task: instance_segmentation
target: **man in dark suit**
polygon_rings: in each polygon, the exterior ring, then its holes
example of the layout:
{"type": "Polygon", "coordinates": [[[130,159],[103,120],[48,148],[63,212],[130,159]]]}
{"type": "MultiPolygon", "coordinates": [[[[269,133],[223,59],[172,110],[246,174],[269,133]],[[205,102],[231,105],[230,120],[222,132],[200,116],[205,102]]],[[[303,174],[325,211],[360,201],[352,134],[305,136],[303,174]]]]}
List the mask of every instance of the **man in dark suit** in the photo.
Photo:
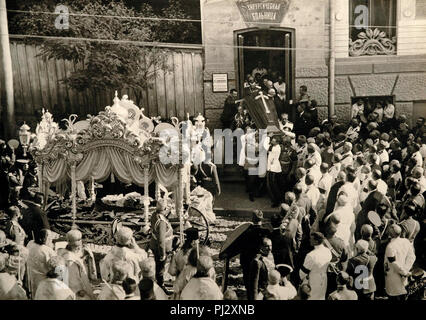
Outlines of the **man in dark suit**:
{"type": "Polygon", "coordinates": [[[50,230],[50,225],[46,214],[42,208],[43,202],[44,197],[42,193],[36,193],[33,201],[26,200],[22,201],[24,207],[21,208],[22,215],[22,219],[20,223],[22,227],[28,236],[27,241],[34,239],[34,236],[38,234],[42,229],[46,229],[50,230]]]}
{"type": "Polygon", "coordinates": [[[354,287],[360,300],[374,300],[374,294],[376,290],[376,285],[375,280],[373,275],[375,266],[378,260],[376,256],[368,253],[369,245],[367,241],[363,240],[359,240],[355,245],[355,256],[350,259],[349,260],[347,269],[347,273],[355,279],[359,276],[359,272],[356,271],[358,266],[363,266],[367,267],[368,273],[361,283],[366,282],[369,284],[364,288],[360,288],[354,287]]]}
{"type": "Polygon", "coordinates": [[[308,116],[306,112],[306,107],[307,103],[302,102],[298,104],[297,108],[297,112],[295,118],[294,127],[294,131],[297,136],[298,136],[302,135],[307,136],[309,132],[309,129],[308,116]]]}
{"type": "MultiPolygon", "coordinates": [[[[283,216],[280,214],[275,214],[271,219],[271,223],[273,230],[271,234],[272,248],[272,253],[274,258],[274,262],[276,265],[281,264],[285,264],[289,265],[294,268],[293,256],[294,246],[294,242],[290,230],[282,230],[281,228],[283,221],[283,216]]],[[[289,211],[290,209],[287,204],[283,204],[281,210],[289,211]]],[[[296,225],[296,229],[293,233],[297,232],[297,223],[296,225]]],[[[288,227],[285,229],[289,229],[288,227]]]]}
{"type": "Polygon", "coordinates": [[[237,98],[238,94],[236,89],[232,89],[231,88],[230,93],[225,101],[224,106],[224,108],[220,119],[223,125],[223,129],[230,128],[234,119],[234,117],[237,112],[237,106],[235,102],[237,98]]]}
{"type": "Polygon", "coordinates": [[[272,247],[272,243],[270,239],[263,237],[261,244],[258,248],[254,250],[256,254],[255,258],[251,261],[250,265],[248,281],[247,296],[247,300],[258,300],[262,297],[263,293],[266,289],[268,285],[268,269],[263,259],[270,254],[272,247]]]}
{"type": "Polygon", "coordinates": [[[248,290],[249,279],[249,275],[250,267],[252,262],[255,258],[257,254],[256,248],[260,247],[262,243],[262,239],[265,237],[269,237],[270,231],[262,226],[263,212],[259,210],[254,210],[252,220],[253,224],[246,231],[244,235],[244,239],[242,247],[240,251],[240,263],[242,268],[243,274],[243,278],[246,289],[248,290]]]}
{"type": "Polygon", "coordinates": [[[318,105],[316,100],[312,100],[310,103],[310,104],[306,110],[306,112],[309,116],[309,122],[308,126],[310,130],[311,129],[315,127],[319,127],[320,124],[319,121],[317,106],[318,105]]]}
{"type": "Polygon", "coordinates": [[[288,106],[285,97],[285,92],[284,92],[280,90],[274,98],[274,102],[276,107],[276,110],[278,118],[280,118],[281,114],[284,113],[288,113],[288,106]]]}
{"type": "Polygon", "coordinates": [[[337,289],[337,274],[341,271],[345,270],[348,258],[348,249],[345,244],[343,240],[335,236],[335,234],[337,231],[336,227],[333,223],[327,226],[325,236],[326,237],[323,244],[331,251],[332,255],[332,259],[329,265],[327,272],[327,295],[333,292],[337,289]]]}

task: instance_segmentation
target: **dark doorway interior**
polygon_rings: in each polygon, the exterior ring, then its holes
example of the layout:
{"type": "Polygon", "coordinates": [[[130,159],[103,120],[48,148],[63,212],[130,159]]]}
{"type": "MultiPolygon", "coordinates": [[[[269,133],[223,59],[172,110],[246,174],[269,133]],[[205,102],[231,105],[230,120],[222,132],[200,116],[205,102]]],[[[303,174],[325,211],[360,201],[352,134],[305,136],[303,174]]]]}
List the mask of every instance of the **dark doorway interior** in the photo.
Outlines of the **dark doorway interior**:
{"type": "Polygon", "coordinates": [[[238,59],[237,63],[238,69],[238,80],[240,96],[243,91],[244,82],[248,74],[252,74],[253,69],[257,67],[258,61],[262,61],[263,65],[268,71],[268,80],[276,81],[278,76],[282,76],[286,85],[286,91],[287,99],[293,99],[294,77],[294,59],[292,50],[294,39],[294,32],[290,30],[276,29],[275,30],[269,29],[253,29],[249,30],[236,31],[237,53],[238,59]]]}
{"type": "Polygon", "coordinates": [[[253,32],[245,36],[244,46],[257,47],[275,47],[279,50],[268,50],[244,49],[244,71],[246,75],[251,74],[253,69],[257,67],[257,62],[262,61],[264,66],[268,71],[269,78],[270,76],[272,81],[275,81],[278,73],[283,76],[285,75],[285,51],[278,49],[284,48],[284,37],[281,36],[281,32],[277,31],[256,31],[258,32],[253,32]]]}

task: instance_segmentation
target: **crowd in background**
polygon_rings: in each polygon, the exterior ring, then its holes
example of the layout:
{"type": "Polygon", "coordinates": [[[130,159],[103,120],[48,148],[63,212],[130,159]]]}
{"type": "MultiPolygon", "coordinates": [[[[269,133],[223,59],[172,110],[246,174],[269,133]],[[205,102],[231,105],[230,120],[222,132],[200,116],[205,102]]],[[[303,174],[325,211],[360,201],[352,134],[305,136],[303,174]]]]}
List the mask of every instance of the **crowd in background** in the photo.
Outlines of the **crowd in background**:
{"type": "MultiPolygon", "coordinates": [[[[310,97],[307,86],[301,86],[298,98],[293,101],[286,98],[285,84],[279,76],[273,82],[260,64],[246,79],[245,95],[257,94],[261,90],[274,100],[278,119],[278,129],[261,142],[256,126],[242,103],[236,105],[237,93],[232,89],[226,102],[222,119],[224,127],[244,129],[243,141],[254,141],[257,149],[264,147],[268,150],[266,174],[252,175],[247,171],[259,164],[243,152],[238,160],[245,177],[248,196],[252,202],[265,191],[269,194],[273,207],[278,207],[280,211],[267,220],[259,209],[253,212],[252,224],[245,233],[246,240],[237,248],[248,300],[269,299],[281,300],[298,299],[325,300],[422,299],[424,295],[424,247],[425,234],[424,220],[426,185],[426,120],[420,117],[411,128],[405,115],[397,113],[391,100],[384,99],[373,104],[367,99],[358,99],[351,108],[349,125],[334,115],[320,122],[317,102],[310,97]]],[[[167,299],[233,300],[238,298],[233,290],[222,291],[216,282],[216,273],[210,251],[199,244],[197,229],[186,229],[186,241],[179,247],[174,240],[172,227],[167,219],[167,205],[159,200],[150,221],[151,239],[147,247],[139,247],[130,228],[122,227],[114,234],[115,244],[100,263],[86,244],[80,231],[73,229],[66,234],[66,248],[55,248],[53,236],[43,205],[45,201],[44,195],[37,192],[37,167],[31,159],[18,162],[16,154],[3,140],[1,147],[0,205],[6,222],[0,234],[0,299],[162,300],[167,299]],[[172,293],[165,285],[166,264],[173,281],[172,293]],[[99,284],[98,291],[94,290],[93,282],[99,284]]]]}
{"type": "MultiPolygon", "coordinates": [[[[261,138],[243,103],[239,104],[231,126],[224,122],[224,127],[241,128],[246,131],[241,140],[248,141],[251,135],[257,148],[265,147],[268,151],[267,174],[249,175],[248,169],[257,165],[256,161],[243,154],[239,163],[244,173],[248,194],[251,201],[267,192],[272,200],[272,207],[279,207],[280,213],[271,217],[272,233],[259,220],[240,262],[245,276],[245,285],[252,298],[268,292],[268,275],[272,271],[280,270],[282,279],[289,279],[293,285],[309,299],[403,299],[411,297],[423,298],[425,281],[424,275],[425,207],[426,183],[425,167],[426,153],[426,123],[424,118],[418,118],[413,126],[408,123],[406,115],[397,112],[391,98],[373,99],[359,99],[351,106],[349,123],[333,115],[323,121],[319,119],[317,102],[310,97],[307,86],[300,86],[298,96],[294,101],[285,99],[285,92],[278,87],[279,82],[270,81],[265,68],[263,75],[248,75],[245,94],[257,94],[262,90],[263,94],[285,102],[275,102],[280,131],[270,133],[266,139],[261,138]],[[268,252],[268,247],[272,253],[275,267],[268,269],[264,252],[268,252]],[[252,265],[256,263],[256,285],[252,281],[252,265]],[[259,248],[255,253],[251,248],[259,248]]],[[[225,111],[236,106],[232,91],[225,104],[225,111]]]]}

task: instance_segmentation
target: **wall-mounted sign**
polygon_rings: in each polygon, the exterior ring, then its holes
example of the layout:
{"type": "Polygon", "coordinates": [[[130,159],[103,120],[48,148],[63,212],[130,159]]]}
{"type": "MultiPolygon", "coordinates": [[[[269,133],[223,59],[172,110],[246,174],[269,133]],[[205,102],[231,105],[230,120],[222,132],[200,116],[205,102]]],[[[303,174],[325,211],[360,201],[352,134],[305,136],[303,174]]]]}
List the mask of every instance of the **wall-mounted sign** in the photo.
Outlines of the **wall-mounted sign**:
{"type": "Polygon", "coordinates": [[[228,77],[227,73],[213,73],[213,92],[217,93],[222,92],[228,92],[228,77]]]}
{"type": "Polygon", "coordinates": [[[245,22],[252,22],[281,23],[284,17],[288,10],[291,0],[237,0],[237,5],[242,15],[245,22]]]}

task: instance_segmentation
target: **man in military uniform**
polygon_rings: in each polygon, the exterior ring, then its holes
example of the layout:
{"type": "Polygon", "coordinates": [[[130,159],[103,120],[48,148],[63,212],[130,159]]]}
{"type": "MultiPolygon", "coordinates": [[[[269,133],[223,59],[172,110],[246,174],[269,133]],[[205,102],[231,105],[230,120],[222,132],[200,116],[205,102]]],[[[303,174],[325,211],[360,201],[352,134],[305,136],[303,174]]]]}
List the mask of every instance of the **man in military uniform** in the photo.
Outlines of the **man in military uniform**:
{"type": "Polygon", "coordinates": [[[296,149],[292,146],[290,137],[283,137],[283,139],[280,157],[279,159],[280,161],[282,173],[282,188],[284,193],[290,190],[295,181],[295,171],[297,167],[298,159],[296,149]]]}
{"type": "Polygon", "coordinates": [[[165,270],[165,266],[168,254],[172,251],[173,229],[171,225],[165,215],[167,209],[165,200],[158,200],[156,210],[152,215],[150,223],[151,225],[152,237],[150,243],[150,248],[154,255],[156,266],[156,279],[159,286],[163,287],[163,278],[165,270]]]}

